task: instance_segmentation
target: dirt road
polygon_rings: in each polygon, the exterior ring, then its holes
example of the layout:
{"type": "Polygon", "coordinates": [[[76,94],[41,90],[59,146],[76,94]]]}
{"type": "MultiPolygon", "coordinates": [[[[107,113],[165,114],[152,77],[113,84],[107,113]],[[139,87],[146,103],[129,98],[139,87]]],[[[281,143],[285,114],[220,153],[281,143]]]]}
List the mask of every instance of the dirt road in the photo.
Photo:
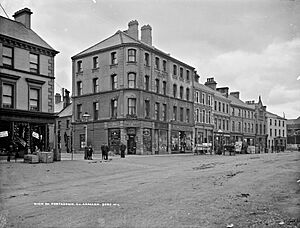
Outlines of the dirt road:
{"type": "Polygon", "coordinates": [[[128,156],[124,159],[113,157],[112,161],[106,162],[100,162],[100,156],[91,162],[82,160],[57,162],[49,164],[1,163],[0,204],[0,227],[135,227],[264,227],[300,227],[300,183],[296,183],[300,178],[300,152],[286,152],[277,154],[262,154],[227,156],[209,156],[179,155],[157,156],[128,156]]]}

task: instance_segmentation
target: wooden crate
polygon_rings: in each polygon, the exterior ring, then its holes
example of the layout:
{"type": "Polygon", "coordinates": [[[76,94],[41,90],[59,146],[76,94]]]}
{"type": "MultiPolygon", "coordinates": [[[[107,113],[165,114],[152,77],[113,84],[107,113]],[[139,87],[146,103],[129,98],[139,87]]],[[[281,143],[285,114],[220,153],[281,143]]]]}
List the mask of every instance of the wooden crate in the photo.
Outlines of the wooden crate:
{"type": "Polygon", "coordinates": [[[27,163],[39,163],[39,159],[38,155],[28,154],[26,155],[24,155],[24,162],[27,163]]]}
{"type": "Polygon", "coordinates": [[[39,161],[42,163],[52,163],[53,161],[53,152],[40,152],[38,153],[39,159],[39,161]]]}

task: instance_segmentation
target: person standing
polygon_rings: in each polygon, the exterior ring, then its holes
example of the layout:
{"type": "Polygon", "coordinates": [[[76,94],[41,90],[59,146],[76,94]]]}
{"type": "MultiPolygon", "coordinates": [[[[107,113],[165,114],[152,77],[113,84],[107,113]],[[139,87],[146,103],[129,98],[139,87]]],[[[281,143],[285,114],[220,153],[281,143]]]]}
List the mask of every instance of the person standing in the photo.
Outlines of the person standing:
{"type": "Polygon", "coordinates": [[[106,143],[105,148],[105,160],[108,160],[108,157],[109,147],[106,143]]]}
{"type": "Polygon", "coordinates": [[[125,158],[125,155],[126,145],[122,143],[121,144],[120,148],[121,152],[121,158],[125,158]]]}
{"type": "Polygon", "coordinates": [[[7,161],[8,162],[10,162],[11,157],[13,154],[13,145],[11,145],[13,144],[9,145],[8,153],[7,156],[8,154],[7,161]]]}
{"type": "Polygon", "coordinates": [[[92,159],[93,149],[91,145],[90,146],[89,144],[88,153],[88,160],[94,160],[92,159]]]}
{"type": "Polygon", "coordinates": [[[102,144],[101,148],[102,156],[102,160],[105,160],[105,153],[106,147],[105,149],[105,144],[102,144]]]}

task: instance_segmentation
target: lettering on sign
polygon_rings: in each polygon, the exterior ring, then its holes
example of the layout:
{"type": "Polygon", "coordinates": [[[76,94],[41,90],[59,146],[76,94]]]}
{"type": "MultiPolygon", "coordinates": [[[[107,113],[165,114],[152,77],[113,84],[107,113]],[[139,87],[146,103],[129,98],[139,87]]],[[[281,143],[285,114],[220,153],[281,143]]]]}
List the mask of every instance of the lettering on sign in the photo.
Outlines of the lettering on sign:
{"type": "Polygon", "coordinates": [[[8,137],[8,131],[4,131],[0,132],[0,138],[3,137],[8,137]]]}

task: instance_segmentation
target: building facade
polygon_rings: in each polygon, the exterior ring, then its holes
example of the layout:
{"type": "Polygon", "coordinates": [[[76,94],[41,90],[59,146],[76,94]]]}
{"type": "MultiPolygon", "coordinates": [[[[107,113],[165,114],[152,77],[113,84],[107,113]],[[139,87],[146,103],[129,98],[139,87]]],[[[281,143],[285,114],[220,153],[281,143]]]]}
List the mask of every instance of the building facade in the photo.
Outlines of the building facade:
{"type": "Polygon", "coordinates": [[[128,25],[128,30],[124,32],[118,31],[110,37],[72,57],[73,71],[72,76],[73,106],[74,148],[76,152],[82,150],[87,144],[91,144],[96,152],[100,152],[100,148],[103,143],[107,143],[112,151],[119,152],[120,143],[127,145],[127,154],[158,154],[184,152],[192,151],[193,131],[194,122],[193,117],[193,98],[194,68],[155,48],[152,44],[152,28],[148,25],[141,27],[141,39],[139,39],[138,21],[131,21],[128,25]],[[83,119],[84,113],[87,118],[83,119]]]}
{"type": "Polygon", "coordinates": [[[267,135],[268,133],[267,140],[267,146],[268,152],[272,152],[271,153],[285,150],[286,149],[287,141],[287,120],[284,118],[270,112],[266,112],[267,122],[267,135]]]}
{"type": "Polygon", "coordinates": [[[0,148],[7,149],[12,143],[21,155],[29,153],[37,149],[44,150],[51,150],[54,146],[54,117],[53,113],[54,107],[54,58],[57,52],[31,29],[31,9],[25,8],[12,15],[16,20],[11,20],[0,16],[0,109],[0,148]]]}
{"type": "Polygon", "coordinates": [[[287,120],[287,149],[296,150],[300,150],[300,117],[296,118],[298,119],[291,119],[287,120]]]}

